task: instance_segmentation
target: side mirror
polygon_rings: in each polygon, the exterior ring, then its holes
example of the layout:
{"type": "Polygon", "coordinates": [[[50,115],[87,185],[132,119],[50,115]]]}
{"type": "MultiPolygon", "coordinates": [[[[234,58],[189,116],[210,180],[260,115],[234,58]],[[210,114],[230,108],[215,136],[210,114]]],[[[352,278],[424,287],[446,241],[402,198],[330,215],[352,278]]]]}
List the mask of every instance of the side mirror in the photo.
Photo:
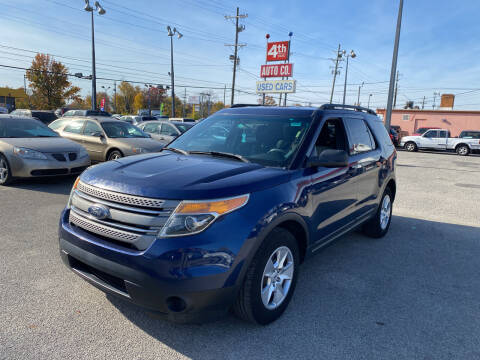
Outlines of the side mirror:
{"type": "Polygon", "coordinates": [[[349,164],[347,151],[342,150],[326,149],[321,152],[319,156],[309,158],[307,162],[307,167],[311,168],[312,167],[317,167],[336,168],[347,167],[349,164]]]}

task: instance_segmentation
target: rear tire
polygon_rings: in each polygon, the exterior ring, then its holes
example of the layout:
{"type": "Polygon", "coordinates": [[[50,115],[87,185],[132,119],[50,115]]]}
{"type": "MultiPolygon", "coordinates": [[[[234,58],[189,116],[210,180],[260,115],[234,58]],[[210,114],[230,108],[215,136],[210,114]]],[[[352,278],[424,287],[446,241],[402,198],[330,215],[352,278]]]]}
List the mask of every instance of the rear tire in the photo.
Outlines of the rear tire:
{"type": "Polygon", "coordinates": [[[410,152],[414,152],[418,150],[417,145],[413,142],[407,142],[404,146],[405,150],[410,152]]]}
{"type": "Polygon", "coordinates": [[[118,150],[114,150],[110,152],[109,153],[107,157],[107,161],[114,160],[118,159],[123,157],[123,154],[118,150]]]}
{"type": "Polygon", "coordinates": [[[376,213],[374,217],[370,220],[365,223],[362,228],[364,234],[370,237],[375,238],[380,238],[386,235],[389,229],[392,217],[393,199],[392,191],[388,188],[386,188],[382,197],[380,204],[376,213]]]}
{"type": "Polygon", "coordinates": [[[458,145],[456,149],[457,154],[461,156],[465,156],[469,155],[470,151],[469,147],[466,145],[458,145]]]}
{"type": "Polygon", "coordinates": [[[294,293],[298,274],[298,266],[300,262],[298,243],[295,238],[288,230],[281,228],[275,228],[264,240],[254,257],[248,269],[242,286],[233,308],[235,314],[243,320],[263,325],[273,322],[281,316],[287,307],[294,293]]]}
{"type": "Polygon", "coordinates": [[[10,184],[13,180],[10,167],[8,162],[6,158],[3,154],[0,154],[0,186],[2,185],[6,185],[10,184]]]}

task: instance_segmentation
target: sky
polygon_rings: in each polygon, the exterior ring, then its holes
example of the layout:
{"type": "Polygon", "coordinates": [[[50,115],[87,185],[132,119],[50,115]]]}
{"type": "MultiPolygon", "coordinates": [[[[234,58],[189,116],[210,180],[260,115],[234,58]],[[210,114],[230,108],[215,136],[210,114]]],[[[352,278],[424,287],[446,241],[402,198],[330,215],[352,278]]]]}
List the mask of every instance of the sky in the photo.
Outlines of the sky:
{"type": "MultiPolygon", "coordinates": [[[[332,85],[334,58],[339,44],[348,52],[353,49],[358,56],[350,61],[347,86],[347,103],[356,103],[360,84],[360,101],[362,105],[381,108],[386,106],[398,6],[398,0],[342,0],[332,1],[316,0],[278,1],[250,0],[203,0],[149,1],[99,0],[107,14],[95,16],[97,91],[102,91],[102,85],[112,93],[115,80],[129,80],[143,87],[147,84],[170,84],[170,39],[167,35],[166,25],[175,26],[184,36],[180,39],[174,38],[175,85],[176,95],[182,98],[210,92],[215,100],[230,102],[233,64],[229,59],[235,39],[235,25],[224,15],[234,15],[237,6],[248,16],[240,21],[246,28],[239,35],[239,42],[247,45],[239,49],[240,64],[237,73],[235,103],[256,103],[255,84],[259,80],[260,67],[265,61],[267,32],[271,41],[288,40],[288,33],[293,32],[290,61],[294,64],[293,77],[297,82],[296,94],[288,94],[288,104],[317,105],[328,102],[332,85]]],[[[431,109],[435,101],[439,106],[439,98],[435,93],[456,93],[455,108],[461,110],[480,109],[480,45],[477,39],[480,28],[478,17],[480,6],[478,0],[447,1],[443,0],[405,0],[398,64],[399,78],[397,108],[409,101],[421,106],[425,96],[425,108],[431,109]]],[[[91,43],[90,14],[84,11],[84,0],[0,0],[0,65],[28,68],[36,52],[49,53],[68,67],[70,73],[91,74],[91,43]]],[[[0,67],[0,86],[22,87],[24,71],[0,67]]],[[[345,70],[342,62],[334,93],[334,102],[342,102],[345,70]]],[[[91,81],[72,78],[72,82],[81,88],[83,96],[90,93],[91,81]]]]}

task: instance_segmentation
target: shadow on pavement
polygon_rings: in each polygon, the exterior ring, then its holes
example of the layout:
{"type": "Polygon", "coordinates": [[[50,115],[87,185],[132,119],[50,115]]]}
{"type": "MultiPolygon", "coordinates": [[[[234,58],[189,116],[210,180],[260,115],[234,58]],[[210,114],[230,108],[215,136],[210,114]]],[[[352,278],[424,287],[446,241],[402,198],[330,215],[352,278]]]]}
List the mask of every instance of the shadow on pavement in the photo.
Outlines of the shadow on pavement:
{"type": "Polygon", "coordinates": [[[351,233],[302,264],[295,294],[285,314],[277,321],[265,327],[249,324],[230,316],[217,322],[200,325],[177,325],[150,317],[143,310],[112,296],[107,297],[126,318],[148,334],[187,357],[195,359],[291,358],[298,359],[341,359],[354,357],[364,359],[411,358],[480,358],[480,320],[479,314],[480,282],[480,228],[435,222],[394,216],[389,234],[384,239],[371,239],[357,233],[351,233]]]}
{"type": "MultiPolygon", "coordinates": [[[[423,150],[418,150],[418,153],[426,153],[444,155],[448,155],[455,156],[460,158],[464,158],[464,156],[461,156],[456,153],[457,152],[451,151],[441,151],[425,150],[421,149],[423,150]]],[[[477,153],[471,153],[465,158],[472,157],[480,157],[480,153],[476,152],[477,153]]],[[[400,147],[396,147],[396,150],[402,152],[407,152],[404,148],[400,147]]]]}
{"type": "Polygon", "coordinates": [[[65,195],[69,195],[74,182],[77,176],[67,176],[49,177],[17,179],[10,185],[7,187],[28,190],[47,193],[65,195]]]}

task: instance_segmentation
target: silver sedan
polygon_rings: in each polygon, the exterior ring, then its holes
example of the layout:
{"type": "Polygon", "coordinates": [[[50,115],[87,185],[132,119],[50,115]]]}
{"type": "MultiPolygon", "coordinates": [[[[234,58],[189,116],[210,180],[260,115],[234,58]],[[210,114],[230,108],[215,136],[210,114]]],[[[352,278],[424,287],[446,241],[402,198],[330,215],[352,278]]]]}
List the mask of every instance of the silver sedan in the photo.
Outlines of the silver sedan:
{"type": "Polygon", "coordinates": [[[41,122],[32,118],[15,117],[7,115],[0,115],[0,185],[5,185],[9,183],[15,178],[46,176],[68,175],[79,174],[90,165],[90,159],[86,149],[72,141],[62,138],[56,133],[41,122]]]}

